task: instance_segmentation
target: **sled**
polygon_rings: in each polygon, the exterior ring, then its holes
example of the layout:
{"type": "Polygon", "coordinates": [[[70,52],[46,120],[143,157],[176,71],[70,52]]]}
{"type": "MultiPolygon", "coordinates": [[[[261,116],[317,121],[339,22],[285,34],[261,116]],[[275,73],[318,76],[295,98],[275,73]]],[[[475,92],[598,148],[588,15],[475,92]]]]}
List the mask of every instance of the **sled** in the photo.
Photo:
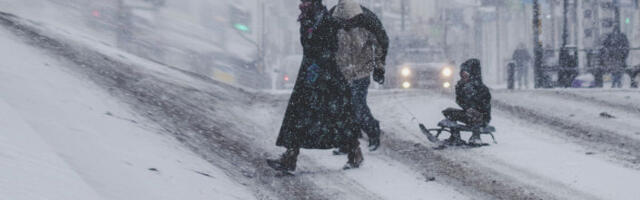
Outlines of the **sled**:
{"type": "MultiPolygon", "coordinates": [[[[464,132],[472,132],[474,128],[457,122],[445,119],[438,123],[438,128],[427,129],[422,122],[419,126],[422,132],[427,138],[431,142],[438,145],[437,149],[438,148],[443,148],[447,146],[445,142],[439,139],[439,137],[443,132],[447,132],[451,134],[451,133],[456,131],[461,133],[464,132]]],[[[498,144],[493,133],[496,132],[495,127],[488,125],[483,127],[479,127],[480,131],[480,135],[490,135],[492,139],[494,144],[498,144]]],[[[465,146],[475,147],[484,146],[490,145],[486,143],[480,144],[470,144],[463,140],[465,146]]]]}

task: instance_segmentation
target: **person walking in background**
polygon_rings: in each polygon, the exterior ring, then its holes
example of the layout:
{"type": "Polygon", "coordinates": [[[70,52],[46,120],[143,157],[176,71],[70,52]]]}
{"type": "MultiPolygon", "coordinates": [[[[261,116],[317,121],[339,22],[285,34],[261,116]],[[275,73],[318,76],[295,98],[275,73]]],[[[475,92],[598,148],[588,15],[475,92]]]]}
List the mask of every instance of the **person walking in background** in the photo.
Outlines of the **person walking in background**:
{"type": "Polygon", "coordinates": [[[285,114],[276,144],[287,149],[279,159],[267,159],[267,164],[279,172],[290,173],[295,171],[298,156],[301,148],[308,149],[327,149],[342,148],[348,152],[348,160],[343,169],[358,168],[364,160],[359,146],[360,128],[356,120],[351,101],[351,89],[347,81],[339,70],[335,60],[335,54],[338,48],[337,30],[343,26],[331,16],[321,0],[302,0],[300,6],[301,14],[298,19],[301,25],[300,29],[301,41],[303,48],[303,60],[285,114]]]}
{"type": "MultiPolygon", "coordinates": [[[[374,151],[380,147],[380,138],[382,133],[379,121],[374,118],[367,104],[367,99],[368,89],[370,85],[370,77],[373,71],[373,79],[380,84],[384,84],[385,65],[387,53],[389,45],[389,38],[379,18],[370,10],[362,6],[355,0],[339,0],[338,4],[330,10],[332,16],[344,22],[345,27],[337,31],[338,45],[338,49],[336,61],[340,70],[351,86],[352,96],[352,101],[355,111],[356,118],[362,129],[367,135],[369,139],[369,150],[374,151]]],[[[339,150],[333,153],[340,154],[339,150]]]]}
{"type": "Polygon", "coordinates": [[[619,28],[614,28],[613,32],[609,33],[604,40],[600,51],[600,57],[602,62],[606,69],[611,72],[612,78],[612,88],[618,88],[622,87],[621,80],[625,70],[626,66],[626,61],[629,55],[630,49],[630,43],[626,35],[619,30],[619,28]]]}
{"type": "Polygon", "coordinates": [[[532,59],[531,55],[530,54],[527,50],[525,44],[521,43],[520,43],[517,48],[514,52],[512,58],[514,61],[516,65],[516,80],[518,83],[518,87],[522,89],[524,84],[524,87],[529,88],[529,78],[528,80],[529,75],[528,70],[529,72],[529,65],[532,59]]]}

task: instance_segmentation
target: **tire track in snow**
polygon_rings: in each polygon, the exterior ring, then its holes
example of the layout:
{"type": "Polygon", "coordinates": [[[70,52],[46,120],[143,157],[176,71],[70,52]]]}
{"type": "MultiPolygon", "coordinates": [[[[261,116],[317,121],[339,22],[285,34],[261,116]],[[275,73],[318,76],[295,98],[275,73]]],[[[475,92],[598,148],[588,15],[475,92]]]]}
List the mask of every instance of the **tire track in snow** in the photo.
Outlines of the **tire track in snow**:
{"type": "Polygon", "coordinates": [[[536,110],[525,107],[494,98],[492,105],[497,109],[520,119],[525,120],[533,124],[537,124],[550,128],[556,132],[564,134],[565,137],[582,146],[602,152],[606,152],[613,159],[627,167],[635,169],[640,169],[640,141],[630,137],[617,133],[616,131],[572,121],[536,110]]]}
{"type": "Polygon", "coordinates": [[[541,91],[544,95],[551,96],[565,97],[566,98],[575,101],[588,101],[594,104],[600,105],[600,106],[613,108],[623,110],[636,115],[640,117],[640,107],[635,106],[631,104],[617,103],[601,99],[591,96],[583,95],[575,92],[561,91],[541,91]]]}
{"type": "MultiPolygon", "coordinates": [[[[453,187],[459,188],[458,190],[464,194],[482,199],[563,199],[534,186],[525,184],[512,177],[507,176],[489,168],[483,167],[479,167],[473,163],[461,160],[451,155],[447,155],[445,151],[437,151],[426,145],[428,141],[424,138],[419,138],[418,143],[401,139],[403,136],[398,135],[412,130],[402,126],[390,128],[383,128],[386,133],[383,139],[381,151],[386,155],[391,158],[407,165],[416,171],[420,172],[425,180],[433,178],[453,187]]],[[[394,104],[403,103],[397,98],[393,98],[394,104]]],[[[442,95],[439,93],[428,93],[437,96],[442,95]]],[[[411,93],[417,93],[422,91],[411,91],[411,93]]]]}
{"type": "MultiPolygon", "coordinates": [[[[537,195],[542,199],[598,199],[597,195],[607,195],[607,191],[599,190],[592,193],[584,185],[601,185],[592,178],[582,179],[583,183],[578,182],[579,188],[573,182],[566,182],[572,178],[566,176],[559,178],[553,176],[554,172],[546,170],[546,164],[538,165],[531,167],[508,161],[512,154],[508,153],[502,153],[498,157],[485,153],[492,149],[481,148],[477,149],[461,150],[456,148],[437,151],[430,150],[430,143],[419,132],[416,126],[405,127],[409,124],[405,122],[411,117],[400,109],[397,104],[411,105],[412,111],[419,117],[425,117],[431,120],[435,118],[420,113],[435,107],[427,106],[422,109],[416,109],[415,105],[433,102],[440,108],[455,105],[451,103],[443,103],[453,101],[450,95],[444,96],[438,93],[431,93],[434,95],[424,95],[422,99],[397,99],[390,102],[387,97],[382,100],[384,107],[377,106],[375,113],[385,113],[385,124],[394,124],[383,129],[390,134],[382,140],[385,148],[395,148],[390,156],[404,163],[416,163],[414,169],[424,171],[425,177],[436,176],[442,176],[454,186],[465,188],[487,194],[493,198],[504,199],[522,198],[535,199],[537,195]],[[486,179],[491,179],[516,184],[503,189],[522,193],[516,194],[498,190],[498,195],[492,195],[496,185],[474,183],[474,176],[481,177],[480,181],[487,183],[486,179]],[[453,164],[452,170],[443,173],[428,169],[435,163],[446,163],[447,161],[453,164]],[[419,155],[424,154],[434,154],[442,158],[428,158],[430,155],[419,155]],[[430,159],[433,163],[420,163],[430,159]],[[528,190],[531,196],[526,197],[528,190]],[[412,149],[411,145],[415,145],[412,149]]],[[[547,142],[544,138],[532,138],[550,147],[564,144],[565,140],[547,142]]],[[[512,119],[509,114],[496,109],[496,120],[512,119]]],[[[605,161],[597,161],[611,169],[619,168],[614,164],[609,164],[605,161]]],[[[526,157],[533,149],[529,146],[526,151],[518,154],[526,157]]],[[[578,146],[578,152],[569,154],[580,157],[585,156],[578,146]]],[[[506,150],[513,147],[513,143],[502,143],[511,147],[498,149],[506,150]]],[[[587,160],[577,159],[576,162],[591,163],[587,160]]],[[[557,167],[567,167],[567,163],[559,165],[549,165],[557,167]]],[[[559,159],[543,159],[538,162],[550,161],[559,159]]],[[[606,183],[616,183],[609,178],[606,183]]],[[[538,125],[534,125],[532,130],[539,129],[538,125]]],[[[526,133],[534,133],[540,131],[529,131],[526,133]]],[[[567,150],[572,151],[572,148],[561,148],[567,150]]],[[[433,169],[440,169],[443,167],[433,167],[433,169]]],[[[527,134],[521,135],[516,138],[521,138],[527,134]]],[[[529,120],[521,120],[527,124],[529,120]]],[[[625,192],[626,195],[634,192],[625,192]]],[[[564,158],[567,154],[562,154],[564,158]]],[[[570,173],[575,175],[580,173],[570,173]]]]}

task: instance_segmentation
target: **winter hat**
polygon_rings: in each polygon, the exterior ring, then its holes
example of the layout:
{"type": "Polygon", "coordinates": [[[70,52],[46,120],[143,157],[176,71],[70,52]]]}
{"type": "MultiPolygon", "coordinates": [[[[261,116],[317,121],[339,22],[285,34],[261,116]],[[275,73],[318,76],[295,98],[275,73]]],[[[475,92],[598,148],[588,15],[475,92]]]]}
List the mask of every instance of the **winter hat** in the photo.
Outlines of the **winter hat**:
{"type": "Polygon", "coordinates": [[[336,5],[336,9],[334,12],[333,16],[339,18],[346,19],[350,19],[362,13],[363,13],[363,11],[360,4],[354,0],[339,0],[338,4],[336,5]]]}

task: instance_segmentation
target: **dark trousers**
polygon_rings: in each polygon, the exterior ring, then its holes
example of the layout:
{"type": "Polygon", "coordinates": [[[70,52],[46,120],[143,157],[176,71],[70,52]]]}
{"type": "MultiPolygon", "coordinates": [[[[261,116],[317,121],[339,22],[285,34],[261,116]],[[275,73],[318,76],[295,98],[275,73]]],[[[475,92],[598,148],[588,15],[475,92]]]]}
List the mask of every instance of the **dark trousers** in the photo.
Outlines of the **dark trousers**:
{"type": "Polygon", "coordinates": [[[516,81],[518,82],[518,86],[519,88],[523,88],[523,84],[525,88],[529,88],[529,72],[527,64],[519,64],[521,65],[517,65],[516,70],[517,68],[516,75],[516,81]]]}
{"type": "MultiPolygon", "coordinates": [[[[474,127],[479,127],[484,126],[487,124],[481,121],[484,121],[481,119],[475,119],[471,116],[468,115],[467,112],[461,109],[452,108],[448,108],[443,111],[442,112],[445,117],[449,120],[454,121],[461,122],[469,126],[474,127]]],[[[480,118],[482,117],[480,116],[475,116],[480,118]]]]}
{"type": "Polygon", "coordinates": [[[636,66],[635,68],[629,70],[628,73],[631,79],[631,88],[638,88],[638,82],[636,80],[637,77],[640,73],[640,66],[636,66]]]}
{"type": "Polygon", "coordinates": [[[366,133],[369,138],[375,138],[380,136],[380,127],[379,122],[373,116],[367,104],[368,89],[371,82],[369,77],[353,81],[351,86],[352,92],[352,102],[355,112],[357,122],[361,125],[362,130],[366,133]]]}
{"type": "Polygon", "coordinates": [[[623,72],[613,72],[612,75],[612,88],[622,88],[622,82],[623,72]]]}

